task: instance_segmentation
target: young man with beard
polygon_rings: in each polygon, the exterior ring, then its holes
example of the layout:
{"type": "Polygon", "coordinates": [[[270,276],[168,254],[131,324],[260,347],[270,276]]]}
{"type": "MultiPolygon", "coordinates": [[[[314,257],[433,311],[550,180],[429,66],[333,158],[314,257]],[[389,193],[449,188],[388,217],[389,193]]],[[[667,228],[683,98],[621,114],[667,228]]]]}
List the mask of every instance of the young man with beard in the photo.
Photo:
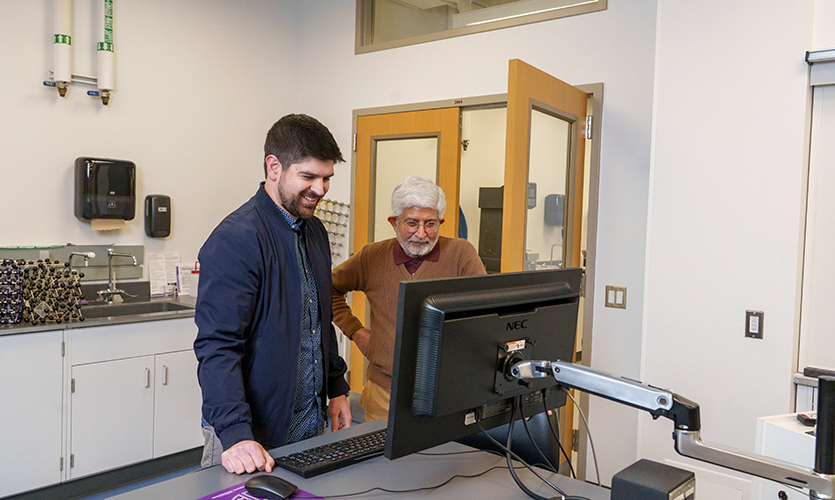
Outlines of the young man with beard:
{"type": "Polygon", "coordinates": [[[240,474],[273,469],[274,461],[265,450],[319,435],[324,431],[326,407],[329,411],[332,431],[350,426],[351,416],[347,399],[346,364],[338,354],[335,333],[331,321],[331,263],[329,242],[323,224],[313,216],[317,204],[328,190],[335,163],[344,161],[334,138],[323,124],[306,115],[287,115],[274,124],[267,135],[264,148],[265,180],[252,198],[220,223],[200,250],[201,277],[195,315],[198,332],[194,345],[199,364],[198,375],[203,395],[204,467],[221,463],[227,471],[240,474]]]}
{"type": "Polygon", "coordinates": [[[439,232],[446,206],[444,192],[430,180],[413,176],[400,183],[393,191],[391,203],[392,215],[387,219],[395,231],[395,238],[369,244],[333,270],[333,320],[346,336],[353,341],[368,360],[367,375],[361,398],[366,420],[387,419],[390,396],[399,285],[399,281],[486,274],[485,269],[472,244],[463,239],[440,237],[439,232]],[[363,326],[362,321],[353,315],[344,295],[352,291],[364,291],[370,307],[370,329],[363,326]]]}

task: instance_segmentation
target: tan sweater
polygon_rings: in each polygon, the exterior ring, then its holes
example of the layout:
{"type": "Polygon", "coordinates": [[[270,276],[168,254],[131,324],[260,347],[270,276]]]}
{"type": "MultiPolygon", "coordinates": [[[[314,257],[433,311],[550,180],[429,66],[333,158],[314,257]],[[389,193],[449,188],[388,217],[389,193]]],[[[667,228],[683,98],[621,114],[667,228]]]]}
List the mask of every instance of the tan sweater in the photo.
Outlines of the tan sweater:
{"type": "Polygon", "coordinates": [[[370,309],[370,324],[371,336],[368,355],[369,365],[367,371],[368,378],[377,385],[389,389],[391,385],[399,286],[399,281],[487,274],[474,246],[466,240],[440,237],[438,243],[440,250],[438,262],[423,261],[413,276],[402,265],[394,265],[393,245],[399,244],[395,238],[369,244],[333,270],[333,321],[349,339],[364,324],[352,314],[344,295],[352,291],[362,291],[366,295],[370,309]]]}

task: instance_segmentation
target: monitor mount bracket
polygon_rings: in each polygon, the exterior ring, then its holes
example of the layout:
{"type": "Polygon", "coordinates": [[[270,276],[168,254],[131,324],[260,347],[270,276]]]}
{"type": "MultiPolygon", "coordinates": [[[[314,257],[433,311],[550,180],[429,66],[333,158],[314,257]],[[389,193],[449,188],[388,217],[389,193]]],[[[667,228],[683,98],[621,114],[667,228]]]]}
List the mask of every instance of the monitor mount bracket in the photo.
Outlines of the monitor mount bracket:
{"type": "MultiPolygon", "coordinates": [[[[814,470],[762,456],[702,442],[700,435],[699,405],[670,391],[563,361],[521,361],[506,367],[511,377],[521,380],[552,377],[561,385],[568,389],[576,389],[623,404],[647,411],[656,419],[662,416],[674,422],[673,437],[676,451],[683,456],[691,458],[795,487],[809,489],[811,500],[835,500],[835,462],[831,460],[833,443],[831,432],[818,432],[816,466],[814,470]]],[[[822,422],[821,417],[824,407],[824,391],[819,391],[819,410],[818,427],[835,426],[835,422],[822,422]]],[[[835,407],[835,397],[827,403],[835,407]]]]}

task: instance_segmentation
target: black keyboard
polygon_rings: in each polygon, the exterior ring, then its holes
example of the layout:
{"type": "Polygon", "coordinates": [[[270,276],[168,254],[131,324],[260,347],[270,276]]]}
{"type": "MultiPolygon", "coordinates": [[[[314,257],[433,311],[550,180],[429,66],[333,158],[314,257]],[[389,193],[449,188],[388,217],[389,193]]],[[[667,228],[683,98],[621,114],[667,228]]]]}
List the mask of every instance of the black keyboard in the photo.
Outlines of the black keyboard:
{"type": "Polygon", "coordinates": [[[309,478],[354,464],[383,454],[386,440],[386,428],[371,433],[341,440],[330,444],[294,453],[290,455],[278,457],[275,461],[276,465],[304,478],[309,478]]]}

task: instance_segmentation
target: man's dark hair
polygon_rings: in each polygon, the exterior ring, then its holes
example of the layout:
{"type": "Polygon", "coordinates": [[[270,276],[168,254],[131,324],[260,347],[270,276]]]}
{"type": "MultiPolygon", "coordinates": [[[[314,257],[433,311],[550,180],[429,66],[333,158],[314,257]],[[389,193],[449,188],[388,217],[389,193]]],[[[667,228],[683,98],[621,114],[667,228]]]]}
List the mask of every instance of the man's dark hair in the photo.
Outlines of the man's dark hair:
{"type": "MultiPolygon", "coordinates": [[[[344,162],[341,152],[334,138],[328,129],[316,119],[303,114],[291,114],[283,117],[276,122],[267,133],[264,148],[264,157],[275,155],[284,170],[288,169],[291,165],[301,162],[306,158],[315,158],[323,161],[344,162]]],[[[267,174],[266,160],[264,161],[265,178],[267,174]]]]}

